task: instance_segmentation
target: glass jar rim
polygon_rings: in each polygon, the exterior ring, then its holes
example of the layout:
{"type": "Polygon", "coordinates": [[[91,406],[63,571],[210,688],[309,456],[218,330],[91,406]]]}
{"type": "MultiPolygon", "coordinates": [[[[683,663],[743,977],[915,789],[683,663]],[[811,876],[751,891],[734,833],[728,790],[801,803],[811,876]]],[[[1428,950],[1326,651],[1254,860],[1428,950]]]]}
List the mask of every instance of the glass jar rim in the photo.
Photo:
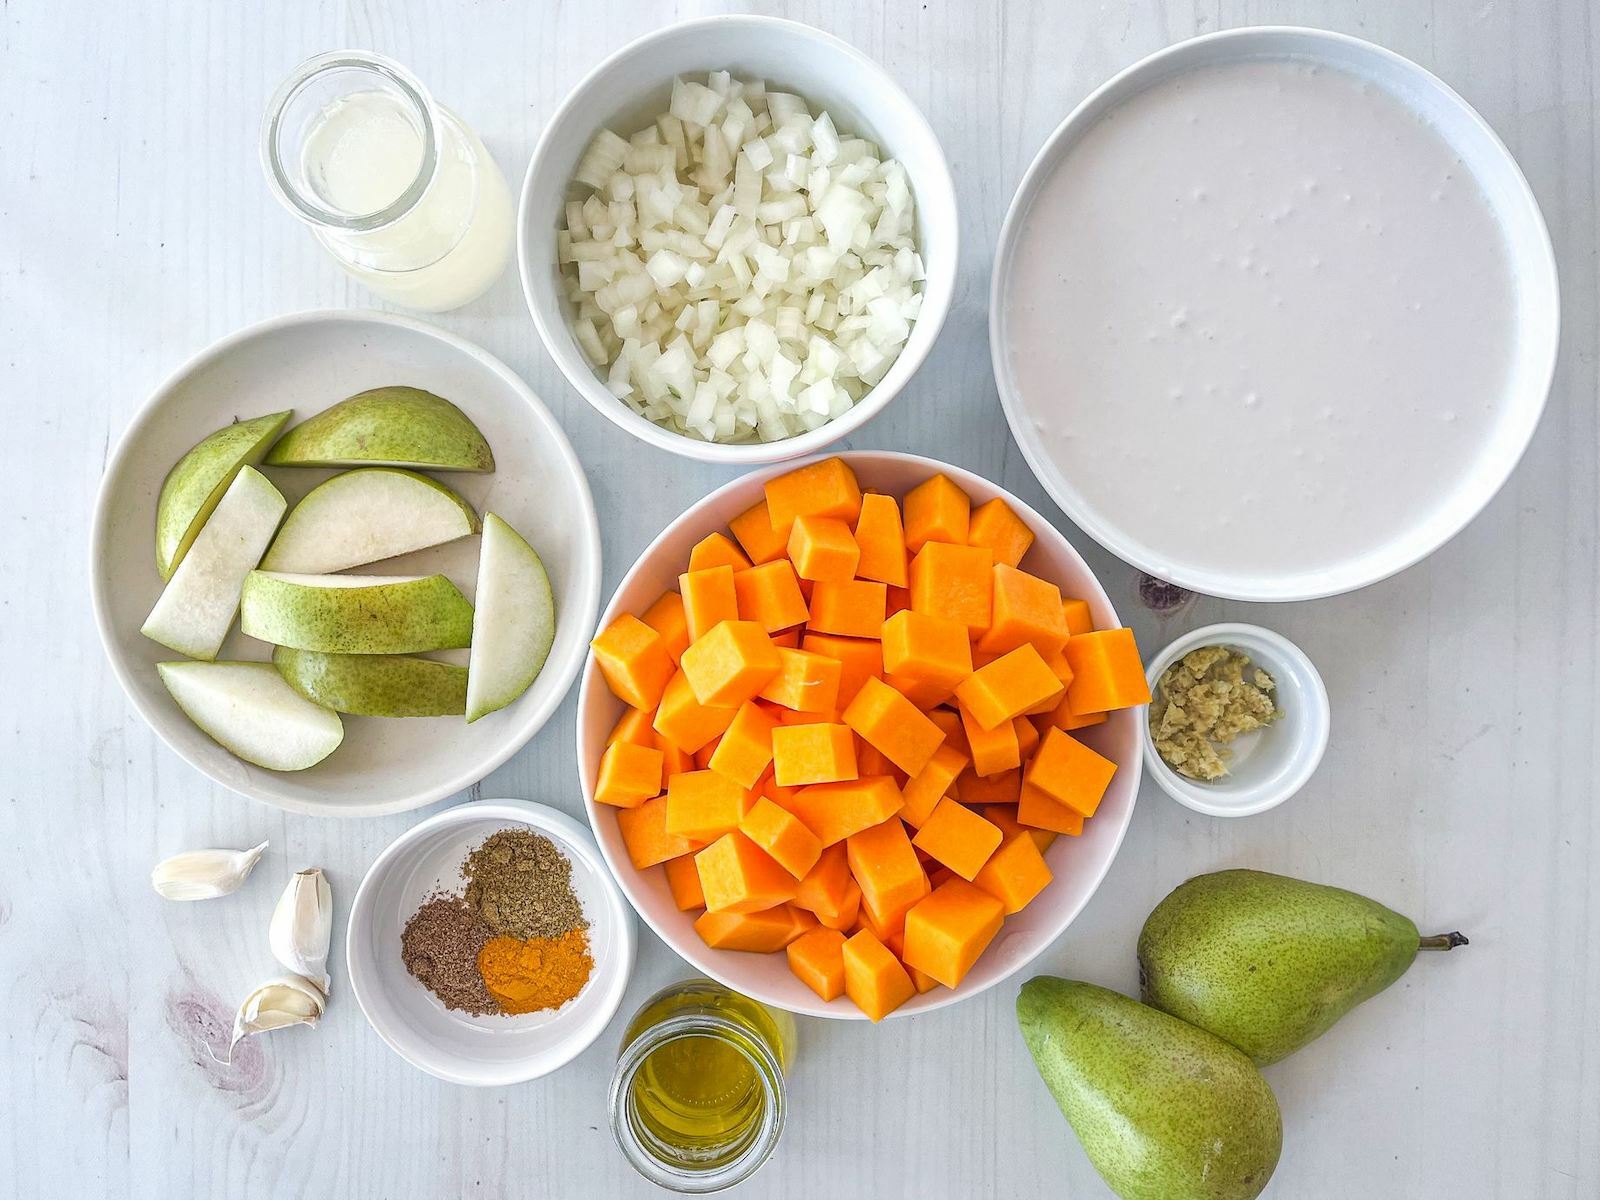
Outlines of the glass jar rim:
{"type": "Polygon", "coordinates": [[[778,1143],[786,1118],[786,1090],[781,1063],[763,1038],[733,1020],[716,1014],[691,1012],[673,1016],[642,1032],[621,1051],[610,1085],[608,1104],[613,1135],[624,1156],[639,1174],[654,1184],[682,1194],[706,1194],[724,1190],[751,1177],[766,1161],[778,1143]],[[648,1056],[670,1042],[692,1036],[713,1037],[732,1047],[752,1065],[765,1099],[760,1123],[749,1142],[731,1162],[704,1170],[684,1169],[651,1154],[642,1143],[629,1121],[631,1084],[648,1056]]]}
{"type": "Polygon", "coordinates": [[[260,150],[263,168],[273,192],[284,206],[308,224],[348,232],[365,232],[382,228],[409,213],[430,185],[438,167],[437,132],[440,118],[432,95],[404,66],[384,56],[362,50],[334,50],[305,59],[276,90],[268,104],[262,127],[260,150]],[[363,214],[344,213],[321,204],[297,184],[280,157],[278,144],[285,112],[292,101],[317,78],[334,70],[368,70],[392,83],[412,106],[422,137],[422,154],[416,177],[390,204],[375,212],[363,214]]]}

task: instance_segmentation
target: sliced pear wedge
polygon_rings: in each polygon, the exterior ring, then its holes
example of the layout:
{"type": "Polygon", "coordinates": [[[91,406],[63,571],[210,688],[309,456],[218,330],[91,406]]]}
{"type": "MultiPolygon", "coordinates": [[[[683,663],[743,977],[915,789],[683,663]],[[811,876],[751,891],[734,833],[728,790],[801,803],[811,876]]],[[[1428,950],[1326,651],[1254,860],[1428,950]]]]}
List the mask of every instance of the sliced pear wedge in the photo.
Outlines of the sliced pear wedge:
{"type": "Polygon", "coordinates": [[[468,417],[452,403],[432,393],[408,385],[377,388],[353,396],[294,426],[273,447],[266,461],[274,466],[386,466],[447,471],[493,472],[494,459],[487,441],[468,417]]]}
{"type": "Polygon", "coordinates": [[[241,468],[171,577],[141,630],[145,636],[189,658],[215,660],[238,612],[244,579],[257,565],[287,507],[284,497],[261,473],[247,465],[241,468]]]}
{"type": "Polygon", "coordinates": [[[479,529],[477,516],[471,506],[451,489],[418,473],[398,468],[368,468],[344,472],[315,487],[295,506],[260,565],[266,570],[300,573],[331,573],[466,537],[479,529]]]}
{"type": "Polygon", "coordinates": [[[545,663],[553,643],[556,622],[554,602],[549,578],[539,557],[526,540],[499,516],[485,514],[477,586],[478,609],[469,659],[466,710],[468,723],[510,704],[527,690],[545,663]]]}
{"type": "Polygon", "coordinates": [[[286,683],[271,664],[246,662],[166,662],[157,665],[160,677],[179,707],[202,731],[242,760],[273,770],[292,771],[305,770],[326,758],[341,744],[345,732],[338,714],[307,700],[286,683]]]}
{"type": "Polygon", "coordinates": [[[289,685],[312,702],[346,714],[394,718],[461,715],[465,710],[468,676],[467,668],[433,660],[397,655],[329,654],[280,646],[274,649],[273,663],[289,685]]]}
{"type": "Polygon", "coordinates": [[[255,570],[246,577],[241,602],[241,629],[248,635],[278,645],[330,653],[361,654],[400,654],[470,645],[473,620],[473,607],[449,579],[442,575],[414,577],[295,574],[255,570]]]}
{"type": "Polygon", "coordinates": [[[291,415],[291,409],[233,424],[213,433],[189,450],[174,466],[164,480],[157,503],[156,530],[156,557],[158,570],[163,580],[170,579],[208,518],[242,466],[258,464],[291,415]]]}

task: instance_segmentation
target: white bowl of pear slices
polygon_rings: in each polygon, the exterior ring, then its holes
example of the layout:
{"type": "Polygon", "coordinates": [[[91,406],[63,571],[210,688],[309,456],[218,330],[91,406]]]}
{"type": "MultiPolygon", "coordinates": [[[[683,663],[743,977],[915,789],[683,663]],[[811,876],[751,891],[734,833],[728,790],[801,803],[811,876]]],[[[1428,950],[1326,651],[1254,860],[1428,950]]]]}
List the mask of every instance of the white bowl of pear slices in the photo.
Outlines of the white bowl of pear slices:
{"type": "Polygon", "coordinates": [[[165,382],[134,419],[105,470],[95,516],[91,566],[95,617],[113,669],[136,709],[175,752],[217,783],[285,810],[363,817],[410,810],[451,796],[503,764],[539,730],[565,696],[584,658],[597,607],[601,561],[598,527],[589,486],[569,442],[546,407],[508,367],[474,345],[418,321],[372,312],[317,311],[282,317],[246,329],[201,352],[165,382]]]}

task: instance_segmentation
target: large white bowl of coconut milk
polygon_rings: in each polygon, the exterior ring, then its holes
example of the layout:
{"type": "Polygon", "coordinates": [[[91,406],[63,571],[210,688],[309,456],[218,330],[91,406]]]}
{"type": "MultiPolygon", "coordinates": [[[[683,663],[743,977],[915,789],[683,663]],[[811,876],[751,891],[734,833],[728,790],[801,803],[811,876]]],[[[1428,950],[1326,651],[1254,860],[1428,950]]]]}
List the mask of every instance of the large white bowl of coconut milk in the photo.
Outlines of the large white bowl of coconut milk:
{"type": "Polygon", "coordinates": [[[1488,502],[1515,466],[1540,417],[1554,369],[1559,324],[1557,274],[1545,224],[1524,177],[1498,137],[1458,95],[1419,66],[1375,45],[1319,30],[1257,27],[1214,34],[1171,47],[1122,72],[1089,96],[1052,135],[1025,176],[1002,230],[992,284],[991,345],[999,393],[1014,435],[1041,482],[1076,524],[1120,557],[1154,575],[1211,595],[1258,601],[1299,600],[1356,589],[1412,565],[1454,535],[1488,502]]]}

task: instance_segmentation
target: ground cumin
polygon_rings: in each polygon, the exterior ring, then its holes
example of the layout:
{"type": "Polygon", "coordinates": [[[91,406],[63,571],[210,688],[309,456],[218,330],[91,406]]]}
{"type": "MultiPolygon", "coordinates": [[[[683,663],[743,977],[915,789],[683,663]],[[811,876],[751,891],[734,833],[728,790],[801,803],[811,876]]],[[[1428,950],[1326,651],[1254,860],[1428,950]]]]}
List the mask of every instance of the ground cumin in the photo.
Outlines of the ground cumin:
{"type": "Polygon", "coordinates": [[[586,931],[578,928],[552,938],[519,939],[507,936],[496,936],[485,943],[477,955],[477,969],[488,990],[505,1014],[516,1014],[557,1008],[578,994],[588,981],[594,965],[586,931]]]}

